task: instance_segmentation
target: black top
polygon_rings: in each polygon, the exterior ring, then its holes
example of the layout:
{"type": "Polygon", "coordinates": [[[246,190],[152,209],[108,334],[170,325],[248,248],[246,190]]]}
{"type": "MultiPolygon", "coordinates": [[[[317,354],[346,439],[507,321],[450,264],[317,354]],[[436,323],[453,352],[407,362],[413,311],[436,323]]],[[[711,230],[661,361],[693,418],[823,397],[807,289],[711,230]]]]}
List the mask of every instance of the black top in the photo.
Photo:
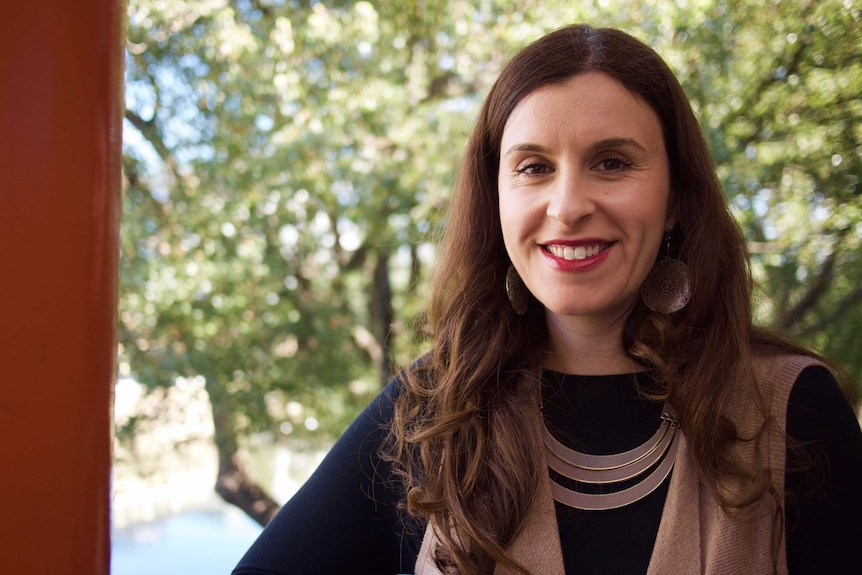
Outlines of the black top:
{"type": "MultiPolygon", "coordinates": [[[[339,439],[306,484],[282,508],[234,569],[233,575],[390,575],[412,573],[422,540],[423,530],[395,509],[400,493],[384,484],[387,468],[376,453],[385,433],[383,426],[391,419],[397,386],[393,382],[368,406],[339,439]]],[[[786,482],[788,494],[786,523],[788,563],[790,575],[859,573],[858,544],[862,511],[862,432],[856,417],[831,374],[818,366],[803,370],[791,392],[787,416],[787,435],[806,445],[803,457],[799,451],[788,450],[786,482]],[[816,462],[819,472],[790,471],[809,459],[816,462]]],[[[629,450],[656,432],[661,404],[640,399],[633,383],[648,384],[648,375],[575,376],[546,372],[543,378],[543,411],[547,425],[563,442],[590,453],[611,453],[629,450]]],[[[612,511],[580,511],[556,504],[564,562],[571,573],[608,575],[646,573],[669,483],[667,479],[658,490],[637,502],[612,511]]]]}

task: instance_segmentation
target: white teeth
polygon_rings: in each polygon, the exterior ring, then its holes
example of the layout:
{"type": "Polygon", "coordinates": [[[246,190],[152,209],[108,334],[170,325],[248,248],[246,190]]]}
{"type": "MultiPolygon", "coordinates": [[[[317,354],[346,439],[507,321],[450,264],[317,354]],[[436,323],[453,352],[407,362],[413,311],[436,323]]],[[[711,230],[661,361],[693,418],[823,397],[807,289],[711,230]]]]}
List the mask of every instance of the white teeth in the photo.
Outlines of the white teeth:
{"type": "Polygon", "coordinates": [[[547,248],[550,253],[557,257],[568,260],[582,260],[597,255],[602,249],[603,245],[597,244],[588,246],[576,246],[548,245],[547,248]]]}

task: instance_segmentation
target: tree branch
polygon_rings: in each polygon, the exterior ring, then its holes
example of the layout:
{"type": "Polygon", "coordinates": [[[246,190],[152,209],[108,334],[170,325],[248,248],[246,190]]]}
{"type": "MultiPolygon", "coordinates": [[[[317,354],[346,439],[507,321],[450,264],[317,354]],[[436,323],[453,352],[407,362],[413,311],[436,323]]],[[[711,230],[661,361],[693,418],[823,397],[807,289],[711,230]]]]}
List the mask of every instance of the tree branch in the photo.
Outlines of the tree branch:
{"type": "Polygon", "coordinates": [[[797,334],[801,337],[807,337],[823,330],[828,326],[834,324],[846,316],[851,308],[862,301],[862,285],[858,285],[853,291],[842,300],[832,313],[816,322],[809,325],[797,334]]]}
{"type": "Polygon", "coordinates": [[[840,251],[839,247],[843,239],[849,231],[849,227],[838,231],[839,236],[833,247],[832,251],[824,262],[816,280],[811,284],[802,298],[788,310],[780,315],[776,320],[776,325],[784,329],[791,328],[799,322],[805,314],[815,306],[828,289],[834,277],[835,265],[840,251]]]}
{"type": "Polygon", "coordinates": [[[125,109],[125,117],[153,147],[160,159],[165,163],[178,185],[185,185],[185,179],[171,151],[164,142],[160,134],[154,119],[145,120],[132,110],[125,109]]]}
{"type": "Polygon", "coordinates": [[[809,288],[801,299],[787,311],[777,318],[776,323],[782,328],[791,328],[800,321],[806,312],[815,306],[822,296],[826,291],[834,276],[834,271],[836,256],[836,250],[834,250],[824,262],[816,281],[809,288]]]}

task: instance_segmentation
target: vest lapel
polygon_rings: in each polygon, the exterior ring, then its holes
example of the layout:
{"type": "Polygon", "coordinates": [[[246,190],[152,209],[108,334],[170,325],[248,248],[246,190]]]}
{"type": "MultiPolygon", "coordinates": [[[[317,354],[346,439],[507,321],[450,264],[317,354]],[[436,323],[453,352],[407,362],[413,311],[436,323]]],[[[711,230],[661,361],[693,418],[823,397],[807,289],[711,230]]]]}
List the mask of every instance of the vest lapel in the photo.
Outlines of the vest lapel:
{"type": "MultiPolygon", "coordinates": [[[[555,509],[548,478],[546,474],[538,487],[531,511],[525,519],[524,525],[510,547],[509,551],[512,557],[536,575],[565,575],[555,509]]],[[[426,530],[415,568],[415,575],[442,575],[433,560],[433,550],[439,541],[431,525],[426,530]]],[[[512,571],[498,565],[493,575],[513,575],[512,571]]]]}
{"type": "Polygon", "coordinates": [[[414,575],[441,575],[440,571],[436,566],[433,560],[433,550],[439,542],[432,526],[428,525],[426,529],[421,547],[419,552],[414,570],[414,575]]]}
{"type": "MultiPolygon", "coordinates": [[[[526,518],[523,526],[510,549],[512,556],[534,574],[549,575],[565,575],[555,507],[551,492],[548,472],[545,470],[539,483],[531,509],[526,518]]],[[[498,566],[494,575],[509,575],[513,572],[498,566]]]]}
{"type": "Polygon", "coordinates": [[[655,544],[649,565],[647,575],[666,575],[670,573],[677,575],[702,574],[700,509],[701,508],[699,482],[696,469],[689,453],[686,439],[684,434],[680,440],[655,544]]]}
{"type": "MultiPolygon", "coordinates": [[[[509,549],[510,556],[536,575],[565,575],[561,546],[554,502],[550,488],[550,480],[547,470],[543,467],[542,478],[537,487],[531,508],[524,520],[524,523],[509,549]]],[[[430,524],[425,533],[415,569],[415,575],[442,575],[433,560],[433,550],[439,541],[430,524]]],[[[534,437],[540,437],[541,413],[537,406],[532,423],[535,433],[534,437]]],[[[493,575],[513,575],[512,571],[498,565],[493,575]]]]}

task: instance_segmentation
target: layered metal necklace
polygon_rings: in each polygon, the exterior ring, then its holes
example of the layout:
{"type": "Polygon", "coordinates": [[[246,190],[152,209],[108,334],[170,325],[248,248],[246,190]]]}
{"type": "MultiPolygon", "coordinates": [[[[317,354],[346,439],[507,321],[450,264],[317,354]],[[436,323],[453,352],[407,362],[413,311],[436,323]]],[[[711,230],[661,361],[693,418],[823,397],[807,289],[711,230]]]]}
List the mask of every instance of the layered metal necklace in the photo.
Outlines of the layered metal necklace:
{"type": "Polygon", "coordinates": [[[619,508],[642,499],[657,489],[669,474],[674,464],[681,434],[675,412],[669,404],[665,403],[662,409],[661,422],[655,434],[639,446],[626,452],[608,455],[595,455],[583,453],[564,446],[544,427],[545,454],[549,467],[562,476],[584,486],[583,491],[563,486],[551,477],[551,490],[555,500],[570,507],[585,510],[605,510],[619,508]]]}

